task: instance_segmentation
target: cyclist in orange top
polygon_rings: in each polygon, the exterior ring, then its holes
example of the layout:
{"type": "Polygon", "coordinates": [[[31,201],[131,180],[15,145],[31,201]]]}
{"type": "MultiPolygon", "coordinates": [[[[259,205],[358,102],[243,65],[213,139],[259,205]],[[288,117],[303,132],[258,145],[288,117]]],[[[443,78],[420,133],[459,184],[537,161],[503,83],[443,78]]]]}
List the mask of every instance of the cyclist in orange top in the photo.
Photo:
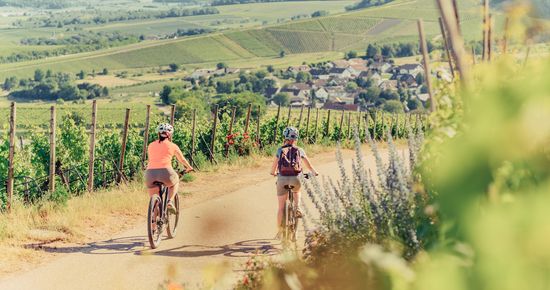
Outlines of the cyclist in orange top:
{"type": "Polygon", "coordinates": [[[148,145],[148,165],[145,174],[145,184],[148,189],[149,195],[151,196],[158,193],[158,187],[153,183],[157,182],[161,182],[168,187],[169,195],[169,206],[172,206],[172,199],[175,193],[177,193],[179,181],[179,177],[177,173],[172,167],[172,158],[175,156],[178,161],[186,168],[186,172],[192,171],[194,169],[185,158],[179,147],[175,144],[171,142],[173,131],[173,126],[169,124],[161,124],[157,127],[158,139],[148,145]]]}

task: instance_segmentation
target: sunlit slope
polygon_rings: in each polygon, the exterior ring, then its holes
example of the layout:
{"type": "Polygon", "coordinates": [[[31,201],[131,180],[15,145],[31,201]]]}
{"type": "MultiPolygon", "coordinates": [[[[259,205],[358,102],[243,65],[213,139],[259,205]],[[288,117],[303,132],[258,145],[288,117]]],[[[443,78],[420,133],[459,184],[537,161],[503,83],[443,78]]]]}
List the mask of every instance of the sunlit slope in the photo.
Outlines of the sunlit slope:
{"type": "MultiPolygon", "coordinates": [[[[69,72],[99,70],[106,67],[112,70],[151,67],[173,63],[197,65],[222,61],[244,61],[249,60],[252,64],[256,59],[277,57],[283,50],[287,55],[292,54],[355,50],[363,50],[369,42],[402,41],[413,41],[417,39],[416,18],[425,19],[427,34],[432,37],[439,33],[437,21],[438,13],[433,0],[406,1],[398,0],[384,6],[319,18],[310,19],[256,29],[230,30],[220,33],[195,37],[153,42],[146,42],[119,48],[28,62],[0,65],[0,79],[11,75],[28,76],[37,68],[69,72]]],[[[461,22],[466,36],[470,38],[480,35],[480,9],[475,0],[460,1],[461,22]]]]}

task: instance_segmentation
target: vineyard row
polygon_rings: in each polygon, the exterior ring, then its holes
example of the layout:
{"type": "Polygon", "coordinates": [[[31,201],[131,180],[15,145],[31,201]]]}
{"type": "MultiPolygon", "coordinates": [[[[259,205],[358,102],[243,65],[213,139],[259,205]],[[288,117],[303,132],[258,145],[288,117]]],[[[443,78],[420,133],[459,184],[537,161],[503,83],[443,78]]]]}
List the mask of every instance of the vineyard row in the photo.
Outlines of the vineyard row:
{"type": "Polygon", "coordinates": [[[125,116],[119,116],[125,121],[122,129],[98,127],[95,121],[101,112],[94,101],[92,108],[92,118],[89,124],[83,116],[67,113],[57,122],[55,105],[50,108],[49,130],[26,131],[16,135],[17,117],[16,103],[12,103],[10,117],[10,128],[8,136],[0,135],[0,185],[0,209],[9,210],[14,196],[28,204],[44,199],[62,201],[73,195],[108,187],[130,180],[141,174],[146,162],[146,145],[156,137],[156,125],[162,122],[171,122],[175,129],[173,140],[182,150],[191,163],[198,169],[209,163],[216,163],[223,159],[249,155],[254,152],[269,153],[282,141],[282,131],[287,126],[294,126],[300,129],[300,143],[312,144],[319,143],[329,145],[339,141],[344,142],[353,138],[353,129],[357,129],[360,140],[366,140],[367,132],[376,140],[384,140],[389,133],[395,138],[407,138],[410,129],[414,132],[423,131],[427,116],[418,114],[390,114],[376,111],[366,112],[333,111],[308,108],[277,108],[276,114],[262,114],[259,107],[244,108],[242,116],[238,116],[236,108],[222,108],[214,107],[210,116],[198,116],[195,111],[187,118],[175,119],[176,107],[172,106],[170,116],[151,114],[151,107],[147,105],[145,125],[132,124],[132,109],[127,109],[125,116]]]}

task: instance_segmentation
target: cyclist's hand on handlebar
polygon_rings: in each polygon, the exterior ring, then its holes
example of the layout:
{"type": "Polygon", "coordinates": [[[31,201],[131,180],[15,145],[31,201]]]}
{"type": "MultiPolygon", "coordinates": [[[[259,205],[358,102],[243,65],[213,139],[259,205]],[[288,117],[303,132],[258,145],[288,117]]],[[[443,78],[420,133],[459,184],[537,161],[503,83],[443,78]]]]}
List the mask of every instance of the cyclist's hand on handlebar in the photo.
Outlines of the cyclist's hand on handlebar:
{"type": "Polygon", "coordinates": [[[270,172],[270,175],[275,176],[273,177],[277,176],[277,173],[276,172],[270,172]]]}
{"type": "Polygon", "coordinates": [[[187,168],[183,171],[186,173],[194,172],[196,170],[192,167],[188,168],[187,168]]]}

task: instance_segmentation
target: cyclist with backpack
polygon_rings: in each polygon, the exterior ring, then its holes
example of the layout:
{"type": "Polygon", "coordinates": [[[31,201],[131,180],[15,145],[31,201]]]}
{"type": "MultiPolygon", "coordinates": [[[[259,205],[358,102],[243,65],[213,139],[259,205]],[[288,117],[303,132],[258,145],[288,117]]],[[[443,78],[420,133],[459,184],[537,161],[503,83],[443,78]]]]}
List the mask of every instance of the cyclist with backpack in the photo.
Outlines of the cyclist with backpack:
{"type": "Polygon", "coordinates": [[[298,177],[302,172],[303,164],[317,177],[318,173],[313,167],[303,149],[296,146],[296,143],[299,136],[299,132],[297,128],[291,127],[287,127],[283,132],[284,140],[284,144],[278,149],[272,165],[271,175],[277,176],[277,180],[276,184],[277,188],[278,206],[277,225],[280,227],[282,221],[285,204],[287,197],[285,185],[289,185],[294,186],[293,192],[294,196],[294,200],[298,209],[296,214],[299,219],[302,215],[300,208],[300,192],[301,184],[298,177]]]}

